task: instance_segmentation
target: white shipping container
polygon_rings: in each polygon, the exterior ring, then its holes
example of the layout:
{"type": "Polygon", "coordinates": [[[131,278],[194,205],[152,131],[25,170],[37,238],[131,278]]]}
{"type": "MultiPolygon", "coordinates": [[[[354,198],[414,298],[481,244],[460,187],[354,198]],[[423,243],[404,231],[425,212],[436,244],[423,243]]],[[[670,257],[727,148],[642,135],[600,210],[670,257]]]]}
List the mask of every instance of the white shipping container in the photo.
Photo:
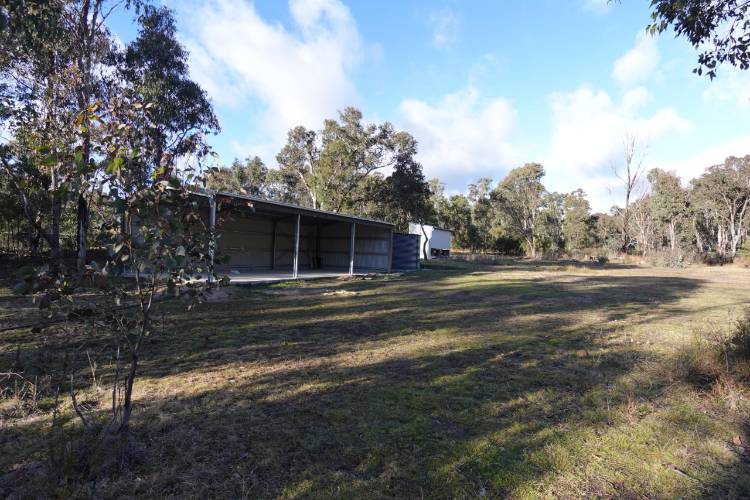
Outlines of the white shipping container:
{"type": "Polygon", "coordinates": [[[409,233],[420,236],[419,253],[421,258],[425,258],[424,253],[424,239],[426,233],[427,241],[427,246],[426,251],[428,259],[444,256],[448,256],[450,252],[452,233],[448,230],[434,227],[430,225],[422,225],[418,223],[409,223],[409,233]]]}

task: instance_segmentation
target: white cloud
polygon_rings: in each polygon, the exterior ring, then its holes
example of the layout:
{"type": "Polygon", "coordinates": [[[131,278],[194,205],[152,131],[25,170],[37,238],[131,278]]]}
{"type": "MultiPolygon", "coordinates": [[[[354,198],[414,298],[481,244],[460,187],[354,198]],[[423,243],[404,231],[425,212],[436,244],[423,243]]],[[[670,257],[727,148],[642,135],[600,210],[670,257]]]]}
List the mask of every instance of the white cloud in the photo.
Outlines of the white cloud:
{"type": "Polygon", "coordinates": [[[354,20],[348,8],[337,0],[290,0],[289,7],[294,27],[290,28],[263,20],[252,4],[239,0],[209,0],[196,10],[181,12],[187,23],[185,43],[190,51],[190,63],[193,76],[219,105],[238,108],[256,108],[259,100],[261,110],[255,109],[247,117],[248,129],[253,122],[264,129],[267,141],[280,144],[288,129],[296,125],[319,128],[324,118],[335,116],[337,110],[357,102],[357,93],[349,72],[359,63],[365,52],[354,20]]]}
{"type": "Polygon", "coordinates": [[[646,81],[652,75],[659,65],[660,56],[655,37],[641,33],[636,37],[636,45],[615,61],[612,73],[612,77],[617,83],[623,87],[629,87],[646,81]]]}
{"type": "Polygon", "coordinates": [[[618,102],[603,90],[594,90],[585,86],[569,93],[555,93],[550,96],[553,123],[551,145],[544,164],[548,167],[549,184],[560,190],[568,191],[580,186],[587,187],[593,207],[598,210],[607,210],[614,200],[609,191],[615,183],[610,182],[613,176],[612,167],[617,165],[623,155],[623,137],[632,134],[643,148],[659,139],[672,135],[685,133],[692,130],[692,124],[681,116],[672,108],[661,108],[649,115],[643,116],[642,107],[651,97],[645,89],[639,87],[626,92],[618,102]]]}
{"type": "Polygon", "coordinates": [[[648,90],[645,87],[639,86],[628,90],[623,94],[621,106],[622,112],[626,114],[636,113],[642,106],[651,101],[652,97],[648,90]]]}
{"type": "Polygon", "coordinates": [[[519,156],[509,141],[509,137],[514,128],[516,114],[511,103],[503,97],[483,99],[478,90],[470,86],[455,93],[445,95],[439,102],[432,104],[416,99],[403,100],[399,106],[400,126],[414,135],[419,142],[419,158],[428,177],[437,177],[448,183],[450,187],[463,189],[468,182],[486,174],[495,178],[519,161],[519,156]]]}
{"type": "Polygon", "coordinates": [[[708,148],[698,153],[661,166],[659,167],[668,170],[675,171],[681,178],[685,186],[690,180],[700,176],[707,167],[723,163],[726,158],[730,156],[743,156],[750,153],[750,135],[745,135],[716,146],[708,148]]]}
{"type": "Polygon", "coordinates": [[[555,93],[550,96],[553,124],[551,151],[551,159],[579,170],[584,171],[600,168],[611,163],[620,152],[623,134],[634,134],[643,142],[648,143],[669,134],[691,131],[692,125],[672,108],[662,108],[646,118],[639,116],[641,106],[650,97],[645,89],[639,88],[625,94],[620,102],[615,102],[609,94],[602,90],[594,90],[585,86],[569,93],[555,93]]]}
{"type": "Polygon", "coordinates": [[[719,71],[717,76],[703,93],[704,100],[711,102],[723,102],[738,106],[742,108],[746,108],[750,106],[750,74],[747,70],[742,70],[729,66],[724,66],[719,71]]]}
{"type": "Polygon", "coordinates": [[[460,27],[459,18],[451,8],[442,8],[444,9],[434,10],[429,13],[427,17],[429,23],[432,29],[432,44],[437,48],[443,48],[453,43],[458,39],[460,27]]]}

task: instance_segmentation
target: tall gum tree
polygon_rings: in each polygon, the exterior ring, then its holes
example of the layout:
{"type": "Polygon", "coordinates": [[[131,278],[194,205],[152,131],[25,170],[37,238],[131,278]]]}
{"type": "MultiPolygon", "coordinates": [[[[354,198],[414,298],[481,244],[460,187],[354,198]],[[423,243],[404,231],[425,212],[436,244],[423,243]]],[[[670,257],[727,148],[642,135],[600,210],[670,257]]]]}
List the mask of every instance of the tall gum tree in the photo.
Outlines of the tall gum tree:
{"type": "Polygon", "coordinates": [[[0,146],[0,163],[5,178],[18,195],[22,211],[31,226],[47,242],[53,262],[58,263],[60,249],[59,234],[60,214],[63,195],[61,191],[60,172],[61,167],[54,157],[54,150],[50,155],[50,160],[45,166],[36,158],[24,153],[24,144],[47,143],[49,136],[56,135],[58,116],[54,112],[57,107],[60,83],[56,77],[61,61],[65,43],[60,25],[62,4],[38,2],[27,4],[23,2],[9,2],[0,8],[0,75],[3,83],[0,87],[0,119],[8,142],[0,146]]]}
{"type": "Polygon", "coordinates": [[[677,235],[679,227],[683,222],[687,214],[688,209],[687,192],[681,187],[680,178],[673,172],[668,172],[658,169],[652,169],[647,176],[651,188],[650,205],[651,213],[655,220],[662,224],[665,229],[669,240],[670,250],[674,252],[677,248],[677,235]]]}
{"type": "Polygon", "coordinates": [[[365,180],[374,173],[394,164],[394,130],[390,123],[377,124],[363,124],[361,111],[350,107],[341,112],[338,120],[326,120],[320,133],[298,126],[288,132],[287,142],[276,157],[285,178],[294,180],[296,202],[315,208],[338,211],[355,209],[362,201],[367,192],[365,180]]]}
{"type": "Polygon", "coordinates": [[[546,190],[541,181],[545,173],[543,166],[537,163],[528,163],[523,166],[512,170],[507,175],[498,185],[492,193],[492,197],[497,209],[505,218],[509,228],[525,241],[527,250],[532,258],[536,258],[537,243],[539,232],[539,219],[541,210],[543,206],[546,190]]]}

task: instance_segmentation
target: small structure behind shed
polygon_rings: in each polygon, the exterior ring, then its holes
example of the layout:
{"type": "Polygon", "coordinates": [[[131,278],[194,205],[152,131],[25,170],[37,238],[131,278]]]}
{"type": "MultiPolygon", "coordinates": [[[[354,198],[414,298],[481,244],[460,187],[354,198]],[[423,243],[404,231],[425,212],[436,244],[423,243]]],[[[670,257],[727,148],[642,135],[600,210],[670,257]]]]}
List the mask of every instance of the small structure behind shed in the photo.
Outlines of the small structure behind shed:
{"type": "Polygon", "coordinates": [[[450,251],[452,235],[450,230],[439,228],[429,225],[424,225],[417,223],[409,223],[409,233],[420,236],[419,248],[420,254],[423,258],[431,259],[435,258],[446,257],[450,255],[450,251]],[[424,243],[425,233],[427,238],[427,244],[425,249],[424,243]],[[426,251],[426,257],[424,254],[426,251]]]}

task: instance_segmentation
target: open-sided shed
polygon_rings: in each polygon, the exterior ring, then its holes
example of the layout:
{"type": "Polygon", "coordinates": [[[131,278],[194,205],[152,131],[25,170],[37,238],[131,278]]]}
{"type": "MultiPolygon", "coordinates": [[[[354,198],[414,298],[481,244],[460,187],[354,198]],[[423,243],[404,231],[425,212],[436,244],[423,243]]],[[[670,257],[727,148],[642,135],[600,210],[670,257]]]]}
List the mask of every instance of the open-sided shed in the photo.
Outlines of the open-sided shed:
{"type": "Polygon", "coordinates": [[[219,236],[218,247],[220,253],[229,257],[229,263],[217,265],[217,271],[228,274],[234,283],[273,281],[277,280],[348,275],[376,272],[391,272],[394,225],[386,222],[266,200],[251,196],[217,192],[208,194],[210,202],[210,220],[214,223],[219,236]]]}

